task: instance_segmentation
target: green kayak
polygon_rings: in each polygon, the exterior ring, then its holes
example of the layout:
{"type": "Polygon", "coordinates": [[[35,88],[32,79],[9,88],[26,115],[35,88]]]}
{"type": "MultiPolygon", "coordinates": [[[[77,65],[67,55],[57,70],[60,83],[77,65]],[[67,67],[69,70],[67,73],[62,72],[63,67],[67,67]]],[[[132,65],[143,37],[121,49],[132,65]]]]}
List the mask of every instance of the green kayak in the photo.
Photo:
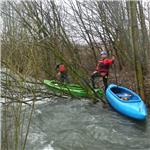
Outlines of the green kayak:
{"type": "MultiPolygon", "coordinates": [[[[44,80],[44,84],[46,84],[52,91],[57,92],[63,92],[70,95],[77,97],[87,97],[88,95],[87,91],[79,85],[78,84],[62,83],[58,81],[54,80],[44,80]]],[[[93,90],[96,92],[93,92],[93,95],[96,94],[101,97],[102,97],[103,93],[102,95],[102,90],[99,88],[93,90]]]]}

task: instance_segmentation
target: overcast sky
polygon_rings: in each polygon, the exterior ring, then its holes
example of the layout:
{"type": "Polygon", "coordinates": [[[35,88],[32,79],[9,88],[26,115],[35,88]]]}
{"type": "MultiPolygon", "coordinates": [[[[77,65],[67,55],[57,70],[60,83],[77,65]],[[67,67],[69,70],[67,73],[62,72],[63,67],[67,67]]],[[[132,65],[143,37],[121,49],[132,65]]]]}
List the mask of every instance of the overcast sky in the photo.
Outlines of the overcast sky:
{"type": "MultiPolygon", "coordinates": [[[[0,33],[1,35],[2,27],[2,19],[0,14],[0,33]]],[[[2,0],[0,0],[0,6],[1,8],[1,4],[2,0]]]]}
{"type": "MultiPolygon", "coordinates": [[[[0,14],[0,35],[2,32],[2,27],[3,29],[2,23],[2,19],[0,14]]],[[[68,0],[53,0],[56,2],[61,3],[64,1],[64,2],[68,2],[68,0]]],[[[150,3],[150,0],[141,0],[144,2],[150,3]]],[[[2,1],[7,1],[5,0],[0,0],[0,8],[1,6],[2,1]]],[[[15,0],[15,2],[18,1],[18,2],[22,0],[15,0]]],[[[72,0],[74,3],[76,0],[72,0]]],[[[84,0],[77,0],[83,2],[82,1],[84,0]]],[[[114,1],[112,0],[107,0],[110,1],[114,1]]],[[[37,0],[37,1],[41,1],[40,0],[37,0]]],[[[42,1],[43,1],[45,0],[41,0],[42,1]]],[[[99,0],[101,1],[103,0],[99,0]]],[[[12,0],[10,0],[10,1],[11,1],[12,0]]],[[[31,0],[29,0],[29,1],[30,1],[31,0]]],[[[87,1],[88,1],[89,0],[87,0],[87,1]]],[[[95,0],[93,0],[93,1],[94,1],[95,0]]],[[[119,1],[120,0],[118,0],[118,1],[119,1]]]]}

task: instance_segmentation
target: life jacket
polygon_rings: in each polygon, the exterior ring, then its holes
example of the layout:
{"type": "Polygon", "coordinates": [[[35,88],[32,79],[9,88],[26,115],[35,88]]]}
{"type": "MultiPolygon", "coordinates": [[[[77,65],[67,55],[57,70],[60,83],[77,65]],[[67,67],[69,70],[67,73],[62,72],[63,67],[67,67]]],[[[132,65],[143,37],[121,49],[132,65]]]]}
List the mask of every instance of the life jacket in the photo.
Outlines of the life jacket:
{"type": "Polygon", "coordinates": [[[111,59],[105,58],[107,59],[101,60],[103,59],[98,60],[98,63],[96,67],[96,71],[97,71],[103,76],[110,74],[109,73],[109,68],[112,63],[113,65],[113,60],[111,59]]]}
{"type": "Polygon", "coordinates": [[[62,64],[60,65],[59,66],[59,72],[64,73],[66,70],[64,65],[62,64]]]}

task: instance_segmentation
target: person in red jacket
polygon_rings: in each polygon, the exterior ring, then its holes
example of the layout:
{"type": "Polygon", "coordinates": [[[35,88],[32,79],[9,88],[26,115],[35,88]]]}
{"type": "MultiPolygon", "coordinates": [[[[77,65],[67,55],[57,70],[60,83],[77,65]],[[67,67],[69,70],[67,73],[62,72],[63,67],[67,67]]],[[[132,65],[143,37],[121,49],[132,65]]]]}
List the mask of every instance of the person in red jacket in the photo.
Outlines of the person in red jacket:
{"type": "Polygon", "coordinates": [[[61,63],[57,65],[56,68],[57,73],[56,76],[57,80],[62,81],[60,82],[68,81],[67,71],[64,64],[62,63],[61,63]]]}
{"type": "Polygon", "coordinates": [[[98,60],[98,65],[97,63],[96,70],[92,73],[91,77],[92,83],[93,88],[95,88],[95,78],[98,77],[102,77],[103,79],[103,83],[106,91],[108,78],[109,72],[109,68],[113,63],[115,59],[114,55],[111,59],[109,59],[106,51],[102,51],[100,52],[101,58],[102,59],[98,60]]]}

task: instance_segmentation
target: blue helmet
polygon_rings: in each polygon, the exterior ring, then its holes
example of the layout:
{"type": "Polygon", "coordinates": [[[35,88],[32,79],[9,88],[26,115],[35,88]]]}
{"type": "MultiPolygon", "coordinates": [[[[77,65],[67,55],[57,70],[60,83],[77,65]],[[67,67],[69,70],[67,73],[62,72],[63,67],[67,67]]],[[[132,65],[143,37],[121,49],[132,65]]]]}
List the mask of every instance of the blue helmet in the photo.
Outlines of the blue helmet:
{"type": "Polygon", "coordinates": [[[99,53],[102,55],[107,55],[107,51],[104,50],[99,53]]]}

